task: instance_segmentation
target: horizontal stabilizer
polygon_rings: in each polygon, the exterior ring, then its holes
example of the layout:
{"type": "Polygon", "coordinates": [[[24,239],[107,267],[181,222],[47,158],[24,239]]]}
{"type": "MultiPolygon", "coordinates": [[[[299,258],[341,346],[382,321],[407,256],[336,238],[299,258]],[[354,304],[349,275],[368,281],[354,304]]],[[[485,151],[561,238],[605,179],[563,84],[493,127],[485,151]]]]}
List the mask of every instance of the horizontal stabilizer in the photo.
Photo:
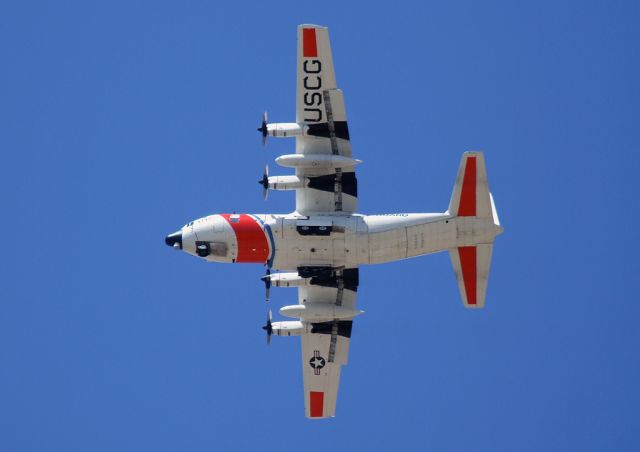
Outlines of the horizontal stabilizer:
{"type": "Polygon", "coordinates": [[[489,270],[491,261],[493,244],[479,244],[475,246],[466,246],[454,248],[449,251],[456,279],[458,283],[462,299],[465,307],[470,308],[484,308],[488,280],[489,270]]]}
{"type": "Polygon", "coordinates": [[[481,218],[492,218],[492,211],[484,156],[482,152],[465,152],[461,161],[449,206],[448,213],[453,216],[467,216],[481,218]]]}

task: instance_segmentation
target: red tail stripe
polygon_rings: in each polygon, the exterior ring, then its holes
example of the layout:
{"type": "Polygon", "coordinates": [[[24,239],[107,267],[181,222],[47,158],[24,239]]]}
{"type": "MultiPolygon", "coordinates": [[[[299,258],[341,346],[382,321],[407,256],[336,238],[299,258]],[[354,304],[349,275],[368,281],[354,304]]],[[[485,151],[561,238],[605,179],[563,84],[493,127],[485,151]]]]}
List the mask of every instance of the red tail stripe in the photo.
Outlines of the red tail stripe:
{"type": "Polygon", "coordinates": [[[324,393],[325,392],[320,392],[310,391],[310,417],[323,417],[324,393]]]}
{"type": "Polygon", "coordinates": [[[459,206],[458,213],[459,216],[476,216],[476,157],[467,157],[466,164],[463,180],[459,206]]]}
{"type": "Polygon", "coordinates": [[[467,301],[469,305],[477,305],[477,250],[475,246],[468,246],[466,247],[459,247],[458,249],[467,301]]]}
{"type": "Polygon", "coordinates": [[[303,57],[317,57],[316,29],[312,28],[303,28],[303,57]]]}
{"type": "Polygon", "coordinates": [[[244,214],[238,215],[234,215],[234,221],[231,221],[232,214],[222,214],[221,216],[230,224],[236,236],[237,242],[237,253],[236,262],[241,263],[263,263],[267,261],[269,254],[269,245],[264,231],[257,221],[249,215],[244,214]]]}

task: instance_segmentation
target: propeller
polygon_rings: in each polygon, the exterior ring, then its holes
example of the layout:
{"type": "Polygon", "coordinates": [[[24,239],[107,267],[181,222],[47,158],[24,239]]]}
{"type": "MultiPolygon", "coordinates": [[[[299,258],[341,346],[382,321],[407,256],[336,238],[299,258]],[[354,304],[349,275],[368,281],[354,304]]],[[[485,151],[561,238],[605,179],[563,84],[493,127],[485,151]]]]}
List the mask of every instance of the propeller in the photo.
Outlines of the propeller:
{"type": "Polygon", "coordinates": [[[266,269],[266,274],[261,279],[265,284],[265,296],[266,302],[269,302],[270,298],[270,289],[272,284],[271,281],[270,277],[271,273],[269,268],[266,269]]]}
{"type": "Polygon", "coordinates": [[[267,335],[267,344],[269,345],[271,342],[271,337],[273,333],[272,322],[272,313],[270,309],[269,308],[267,320],[266,324],[261,328],[266,331],[267,335]]]}
{"type": "Polygon", "coordinates": [[[263,197],[265,200],[268,198],[269,186],[269,172],[268,165],[265,165],[263,175],[263,177],[257,182],[263,186],[263,197]]]}
{"type": "Polygon", "coordinates": [[[262,135],[262,145],[264,146],[266,143],[268,134],[267,121],[267,112],[265,111],[262,116],[262,118],[261,127],[257,129],[262,135]]]}

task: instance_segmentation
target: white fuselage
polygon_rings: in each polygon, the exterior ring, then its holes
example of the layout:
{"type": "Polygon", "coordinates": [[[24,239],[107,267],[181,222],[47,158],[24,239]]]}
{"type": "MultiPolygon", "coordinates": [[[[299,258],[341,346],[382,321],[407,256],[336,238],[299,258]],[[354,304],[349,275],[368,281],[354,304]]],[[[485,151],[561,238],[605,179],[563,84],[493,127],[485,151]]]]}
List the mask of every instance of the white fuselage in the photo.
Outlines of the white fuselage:
{"type": "Polygon", "coordinates": [[[268,264],[272,268],[282,270],[293,270],[304,266],[355,267],[365,264],[375,264],[389,262],[479,243],[490,243],[501,230],[492,221],[469,217],[453,217],[446,213],[363,215],[339,215],[303,216],[294,213],[286,215],[268,214],[249,215],[243,214],[210,215],[185,225],[182,229],[182,249],[191,254],[198,255],[198,245],[208,247],[200,256],[211,262],[248,262],[268,264]]]}

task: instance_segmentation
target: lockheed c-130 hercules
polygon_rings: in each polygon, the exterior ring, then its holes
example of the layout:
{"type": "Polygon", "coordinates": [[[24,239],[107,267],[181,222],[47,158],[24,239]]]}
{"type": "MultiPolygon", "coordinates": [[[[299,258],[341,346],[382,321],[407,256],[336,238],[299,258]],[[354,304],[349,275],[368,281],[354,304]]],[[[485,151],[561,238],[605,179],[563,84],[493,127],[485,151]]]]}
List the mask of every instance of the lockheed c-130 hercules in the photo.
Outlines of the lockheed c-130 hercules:
{"type": "Polygon", "coordinates": [[[353,158],[342,91],[337,88],[327,27],[301,24],[298,28],[296,123],[268,123],[265,113],[260,129],[264,142],[267,137],[295,137],[296,153],[279,157],[275,161],[281,166],[295,169],[295,176],[269,176],[267,167],[259,183],[263,186],[265,199],[269,190],[296,190],[295,212],[288,214],[215,214],[192,221],[165,239],[166,244],[210,262],[263,263],[267,269],[264,281],[268,300],[270,287],[298,287],[298,304],[280,308],[279,313],[298,320],[272,322],[270,310],[265,328],[269,342],[272,336],[301,336],[305,410],[308,418],[334,417],[341,367],[347,363],[353,319],[364,311],[356,309],[356,293],[359,282],[358,266],[383,263],[448,250],[464,306],[468,308],[483,308],[494,239],[502,231],[488,186],[484,155],[480,152],[464,152],[448,208],[444,213],[424,213],[381,215],[362,215],[357,213],[357,182],[355,168],[361,161],[353,158]]]}

